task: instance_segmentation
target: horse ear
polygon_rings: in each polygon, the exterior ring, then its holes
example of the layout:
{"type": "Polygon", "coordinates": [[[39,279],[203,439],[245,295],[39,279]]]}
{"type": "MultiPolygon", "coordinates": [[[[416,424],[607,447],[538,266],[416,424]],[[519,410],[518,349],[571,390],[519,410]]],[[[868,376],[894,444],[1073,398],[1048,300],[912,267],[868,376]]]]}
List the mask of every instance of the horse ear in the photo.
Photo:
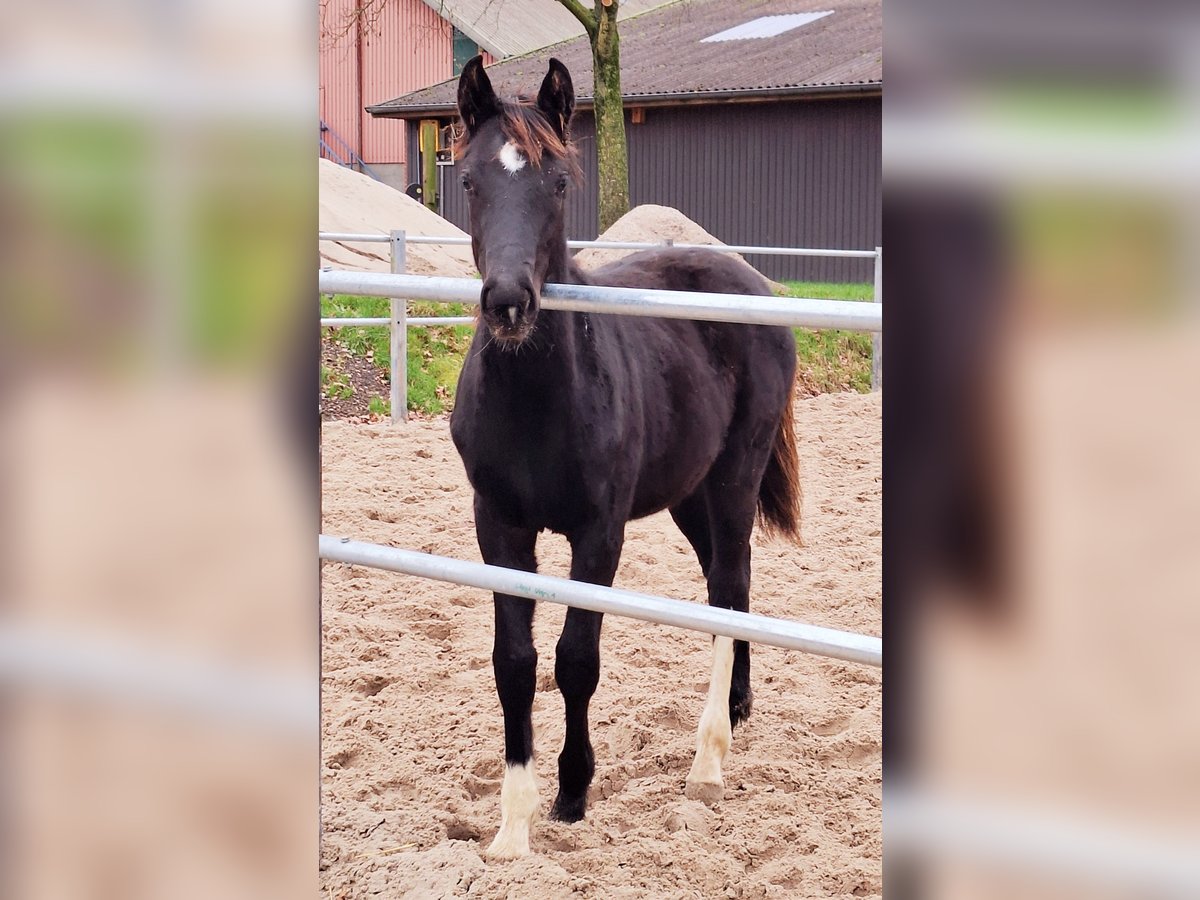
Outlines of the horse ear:
{"type": "Polygon", "coordinates": [[[575,99],[571,77],[566,67],[558,59],[550,58],[549,68],[539,91],[537,105],[544,114],[558,135],[564,142],[567,140],[568,126],[573,112],[575,99]]]}
{"type": "Polygon", "coordinates": [[[471,59],[464,67],[460,76],[457,94],[459,113],[469,133],[473,133],[485,122],[500,111],[500,103],[485,72],[481,54],[471,59]]]}

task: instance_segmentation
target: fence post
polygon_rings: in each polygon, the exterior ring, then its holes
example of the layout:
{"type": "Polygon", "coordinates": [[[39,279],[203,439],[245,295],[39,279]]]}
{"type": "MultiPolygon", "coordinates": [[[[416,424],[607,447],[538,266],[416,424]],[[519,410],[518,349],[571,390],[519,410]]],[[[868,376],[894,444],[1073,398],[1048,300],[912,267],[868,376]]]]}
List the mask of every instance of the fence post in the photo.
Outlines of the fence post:
{"type": "MultiPolygon", "coordinates": [[[[390,337],[390,394],[391,420],[393,424],[407,420],[407,300],[403,298],[390,298],[391,312],[390,337]]],[[[403,274],[406,267],[406,236],[404,230],[393,230],[390,234],[390,257],[392,274],[403,274]]]]}
{"type": "MultiPolygon", "coordinates": [[[[872,337],[871,385],[872,392],[882,388],[883,339],[883,332],[873,332],[872,337]]],[[[882,247],[876,247],[873,302],[882,303],[883,272],[882,247]]]]}

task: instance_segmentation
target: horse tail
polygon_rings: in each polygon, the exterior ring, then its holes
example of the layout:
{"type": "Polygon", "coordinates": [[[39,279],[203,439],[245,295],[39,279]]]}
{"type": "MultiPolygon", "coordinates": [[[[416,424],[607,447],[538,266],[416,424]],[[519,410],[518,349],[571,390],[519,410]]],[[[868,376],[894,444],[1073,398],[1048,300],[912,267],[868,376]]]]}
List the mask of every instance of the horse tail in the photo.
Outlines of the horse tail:
{"type": "Polygon", "coordinates": [[[758,502],[759,525],[768,536],[781,535],[800,544],[800,511],[802,494],[794,426],[794,403],[795,381],[794,377],[774,440],[771,455],[760,486],[758,502]]]}

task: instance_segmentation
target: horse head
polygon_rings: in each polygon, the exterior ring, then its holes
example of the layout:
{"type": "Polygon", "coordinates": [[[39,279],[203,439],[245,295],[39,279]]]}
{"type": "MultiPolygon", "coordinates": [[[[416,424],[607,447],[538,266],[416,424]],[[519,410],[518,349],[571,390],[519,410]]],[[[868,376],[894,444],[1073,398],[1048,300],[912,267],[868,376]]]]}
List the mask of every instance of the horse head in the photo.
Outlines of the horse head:
{"type": "Polygon", "coordinates": [[[568,128],[575,101],[570,72],[557,60],[552,58],[535,103],[507,102],[497,98],[479,56],[465,65],[458,84],[458,108],[464,126],[456,146],[462,182],[468,196],[470,229],[474,259],[483,279],[480,302],[482,319],[498,342],[517,345],[530,334],[540,308],[540,292],[549,274],[560,274],[566,264],[564,210],[567,187],[579,170],[569,143],[568,128]]]}

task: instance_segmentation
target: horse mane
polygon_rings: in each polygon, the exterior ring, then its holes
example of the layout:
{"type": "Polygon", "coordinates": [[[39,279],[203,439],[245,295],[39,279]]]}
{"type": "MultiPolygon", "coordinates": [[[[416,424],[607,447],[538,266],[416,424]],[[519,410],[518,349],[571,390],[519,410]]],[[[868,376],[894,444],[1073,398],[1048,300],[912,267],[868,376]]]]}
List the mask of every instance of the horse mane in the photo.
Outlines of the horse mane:
{"type": "MultiPolygon", "coordinates": [[[[564,124],[566,139],[560,138],[543,113],[534,103],[526,101],[500,101],[500,127],[505,137],[517,147],[534,168],[539,168],[543,153],[564,161],[572,178],[577,182],[582,181],[582,171],[578,161],[578,152],[569,139],[569,132],[564,124]]],[[[456,158],[461,157],[468,149],[470,137],[466,127],[460,127],[453,141],[453,151],[456,158]]]]}

